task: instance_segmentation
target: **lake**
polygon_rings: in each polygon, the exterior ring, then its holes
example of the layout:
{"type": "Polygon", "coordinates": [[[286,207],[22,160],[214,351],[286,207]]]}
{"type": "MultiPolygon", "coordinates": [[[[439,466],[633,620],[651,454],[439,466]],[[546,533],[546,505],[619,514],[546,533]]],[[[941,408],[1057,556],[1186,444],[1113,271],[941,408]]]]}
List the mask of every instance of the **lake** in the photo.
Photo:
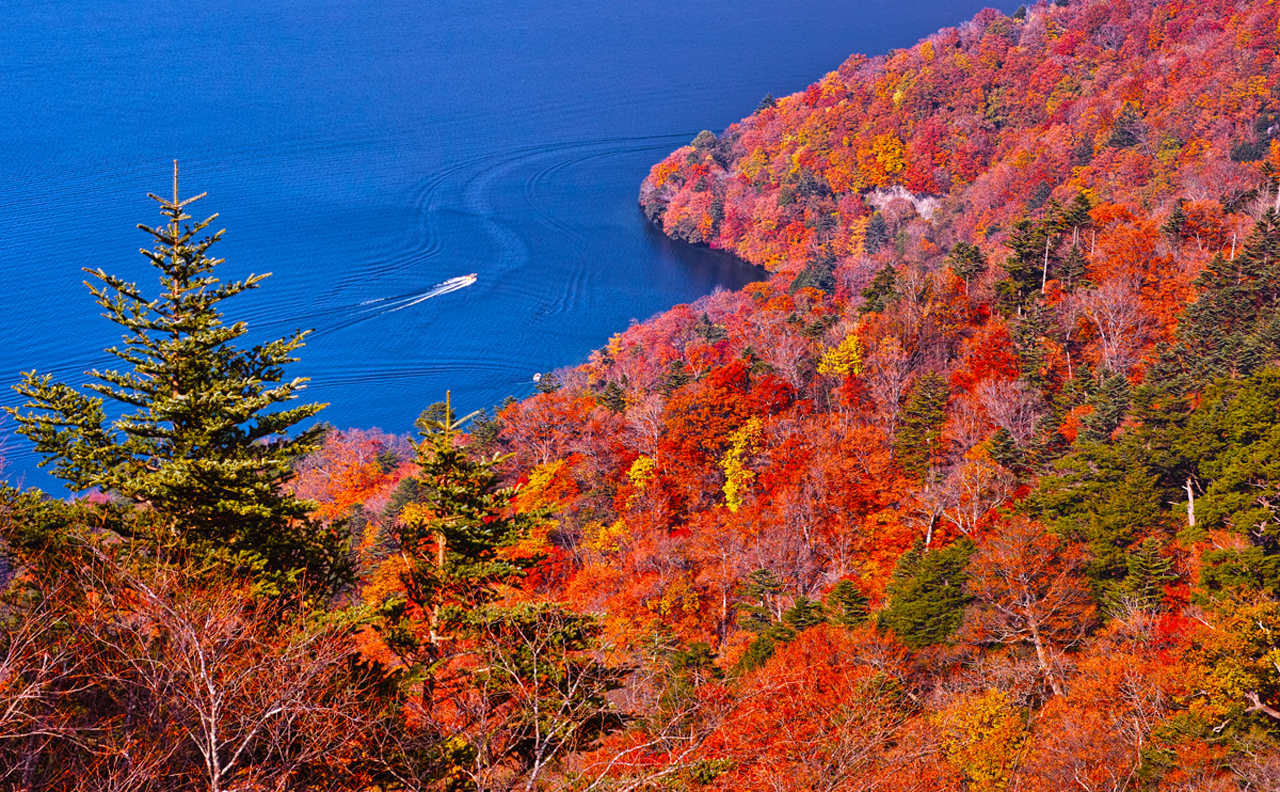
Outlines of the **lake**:
{"type": "MultiPolygon", "coordinates": [[[[183,194],[210,193],[191,213],[219,213],[223,278],[271,271],[262,288],[225,303],[229,319],[247,319],[254,341],[315,329],[289,375],[311,377],[307,397],[331,404],[320,416],[335,425],[408,432],[419,412],[449,389],[464,412],[533,392],[532,374],[578,363],[631,322],[722,288],[739,288],[764,273],[727,255],[672,242],[649,227],[635,204],[640,182],[652,164],[705,128],[717,131],[753,111],[766,92],[778,96],[801,90],[855,52],[879,54],[971,17],[984,5],[976,0],[906,0],[902,2],[735,0],[616,2],[561,0],[447,3],[430,0],[231,0],[202,4],[157,0],[7,0],[0,9],[0,264],[5,280],[0,367],[0,406],[20,402],[7,386],[32,367],[78,385],[87,369],[113,365],[103,350],[121,337],[84,290],[82,267],[101,268],[147,285],[156,282],[139,250],[150,238],[134,226],[163,220],[145,193],[169,193],[173,158],[181,161],[183,194]],[[449,279],[473,272],[478,280],[466,288],[433,290],[449,279]]],[[[54,488],[8,420],[3,431],[11,481],[54,488]]]]}

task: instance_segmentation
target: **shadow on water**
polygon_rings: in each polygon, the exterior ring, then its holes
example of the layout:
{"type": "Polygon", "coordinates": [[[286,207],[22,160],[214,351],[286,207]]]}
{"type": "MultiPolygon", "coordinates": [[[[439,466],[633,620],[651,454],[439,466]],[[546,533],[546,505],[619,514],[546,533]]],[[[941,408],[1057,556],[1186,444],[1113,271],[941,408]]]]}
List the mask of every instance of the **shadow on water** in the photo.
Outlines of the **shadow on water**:
{"type": "Polygon", "coordinates": [[[767,280],[770,274],[763,268],[752,264],[732,253],[671,238],[664,234],[654,222],[650,222],[638,206],[636,210],[638,222],[642,224],[645,239],[653,253],[655,259],[667,267],[681,272],[691,285],[699,287],[706,295],[719,288],[736,291],[751,283],[767,280]]]}

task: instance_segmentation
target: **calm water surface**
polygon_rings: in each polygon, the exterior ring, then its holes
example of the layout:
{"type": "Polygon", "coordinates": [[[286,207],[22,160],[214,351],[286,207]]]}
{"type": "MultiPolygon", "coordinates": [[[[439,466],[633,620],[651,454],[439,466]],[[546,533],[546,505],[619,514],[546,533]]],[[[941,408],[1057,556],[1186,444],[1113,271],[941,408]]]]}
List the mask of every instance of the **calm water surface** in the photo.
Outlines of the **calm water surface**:
{"type": "MultiPolygon", "coordinates": [[[[729,256],[670,242],[649,231],[635,204],[639,185],[651,164],[705,128],[720,130],[753,110],[763,95],[798,91],[855,52],[881,53],[968,18],[984,5],[978,0],[899,1],[651,0],[647,2],[366,0],[232,0],[203,4],[156,0],[7,0],[0,9],[0,256],[4,282],[0,354],[0,406],[19,402],[7,386],[32,367],[78,384],[85,369],[112,365],[101,350],[120,338],[81,285],[85,265],[151,284],[155,280],[138,250],[149,238],[133,226],[161,222],[146,192],[168,192],[172,159],[182,163],[184,193],[208,192],[195,214],[221,213],[223,277],[272,271],[263,288],[225,304],[232,319],[247,318],[257,341],[309,327],[316,331],[289,374],[313,379],[307,396],[331,404],[321,417],[335,424],[407,432],[419,411],[450,388],[464,411],[532,392],[531,374],[577,363],[632,321],[722,288],[738,288],[762,274],[729,256]],[[474,272],[478,282],[456,291],[432,291],[447,279],[474,272]]],[[[6,438],[10,478],[51,488],[24,439],[6,438]]]]}

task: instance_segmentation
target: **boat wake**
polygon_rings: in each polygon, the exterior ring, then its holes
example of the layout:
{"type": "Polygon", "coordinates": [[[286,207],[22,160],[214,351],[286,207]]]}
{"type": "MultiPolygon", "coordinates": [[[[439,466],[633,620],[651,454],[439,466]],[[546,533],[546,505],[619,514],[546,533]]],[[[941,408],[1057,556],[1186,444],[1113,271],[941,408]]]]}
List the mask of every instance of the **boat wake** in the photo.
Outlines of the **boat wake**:
{"type": "Polygon", "coordinates": [[[388,314],[408,308],[430,299],[462,289],[476,282],[477,275],[474,273],[449,279],[433,287],[426,292],[389,298],[379,298],[365,301],[359,304],[363,308],[362,313],[373,312],[377,315],[388,314]]]}
{"type": "Polygon", "coordinates": [[[358,323],[416,306],[428,300],[448,294],[470,286],[476,282],[478,276],[473,273],[468,275],[451,278],[440,283],[423,292],[417,292],[391,297],[377,298],[364,301],[358,304],[328,312],[331,323],[323,323],[314,331],[317,336],[346,328],[358,323]]]}

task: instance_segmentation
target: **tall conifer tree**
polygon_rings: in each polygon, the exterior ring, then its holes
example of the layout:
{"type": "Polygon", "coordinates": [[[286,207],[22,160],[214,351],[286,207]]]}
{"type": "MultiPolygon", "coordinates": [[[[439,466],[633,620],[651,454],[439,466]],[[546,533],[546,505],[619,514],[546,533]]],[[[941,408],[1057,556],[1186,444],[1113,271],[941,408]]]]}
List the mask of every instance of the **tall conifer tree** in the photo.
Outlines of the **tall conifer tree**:
{"type": "Polygon", "coordinates": [[[123,369],[89,372],[88,394],[32,370],[15,389],[28,399],[25,412],[10,409],[19,425],[16,431],[30,439],[54,474],[78,491],[97,487],[147,507],[158,517],[159,532],[150,537],[165,547],[218,555],[257,570],[269,585],[278,586],[305,575],[312,586],[334,587],[350,574],[343,540],[337,533],[307,519],[311,505],[284,489],[292,475],[291,460],[313,449],[320,429],[310,428],[291,438],[285,433],[326,406],[310,404],[280,409],[304,388],[305,379],[283,380],[283,367],[293,361],[306,333],[242,349],[233,344],[248,331],[246,322],[224,323],[221,302],[260,285],[266,274],[224,283],[211,273],[222,261],[207,254],[223,232],[200,236],[218,215],[192,225],[185,209],[205,194],[180,200],[176,161],[172,200],[151,195],[169,222],[156,228],[138,226],[155,238],[155,248],[141,251],[160,272],[160,295],[149,299],[138,286],[99,269],[86,271],[99,283],[86,283],[109,319],[124,328],[123,344],[106,350],[126,364],[123,369]],[[124,414],[111,418],[103,404],[109,403],[124,414]]]}

